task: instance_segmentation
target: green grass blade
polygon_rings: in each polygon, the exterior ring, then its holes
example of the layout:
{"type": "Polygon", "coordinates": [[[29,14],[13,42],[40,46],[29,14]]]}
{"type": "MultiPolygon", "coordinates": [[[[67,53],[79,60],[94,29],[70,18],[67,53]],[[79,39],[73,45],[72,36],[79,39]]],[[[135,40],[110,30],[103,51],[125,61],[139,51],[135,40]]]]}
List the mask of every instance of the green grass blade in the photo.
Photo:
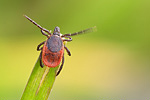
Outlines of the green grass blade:
{"type": "Polygon", "coordinates": [[[29,79],[23,94],[21,100],[47,100],[49,96],[51,90],[54,82],[55,80],[57,70],[59,66],[55,67],[56,68],[51,68],[44,66],[44,68],[41,68],[40,65],[40,60],[39,57],[34,67],[29,79]]]}

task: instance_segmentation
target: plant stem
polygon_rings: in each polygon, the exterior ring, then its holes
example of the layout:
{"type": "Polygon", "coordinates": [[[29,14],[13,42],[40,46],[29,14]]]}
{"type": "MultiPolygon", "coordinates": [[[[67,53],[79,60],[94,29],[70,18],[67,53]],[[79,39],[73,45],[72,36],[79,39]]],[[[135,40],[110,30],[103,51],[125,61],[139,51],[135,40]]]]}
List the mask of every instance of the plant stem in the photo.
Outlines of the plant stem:
{"type": "Polygon", "coordinates": [[[51,90],[54,82],[55,81],[56,73],[57,70],[59,66],[58,66],[54,68],[52,68],[45,66],[42,68],[40,66],[40,60],[39,57],[34,67],[30,77],[27,84],[23,94],[21,100],[47,100],[49,96],[51,90]]]}

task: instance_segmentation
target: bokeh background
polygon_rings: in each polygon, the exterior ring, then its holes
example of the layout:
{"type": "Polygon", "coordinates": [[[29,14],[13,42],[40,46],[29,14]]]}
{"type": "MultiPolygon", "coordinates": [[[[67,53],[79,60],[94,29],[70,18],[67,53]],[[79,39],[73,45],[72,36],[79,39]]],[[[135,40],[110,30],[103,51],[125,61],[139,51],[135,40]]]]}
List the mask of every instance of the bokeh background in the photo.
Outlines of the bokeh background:
{"type": "Polygon", "coordinates": [[[66,44],[73,56],[69,57],[65,51],[65,62],[63,70],[56,80],[49,98],[49,100],[121,100],[150,100],[150,0],[42,0],[1,0],[0,3],[0,100],[18,100],[20,99],[29,77],[35,63],[40,53],[35,50],[38,44],[47,38],[41,34],[39,29],[23,17],[23,13],[27,15],[45,28],[53,30],[55,26],[60,26],[62,34],[79,31],[90,27],[97,26],[97,32],[82,35],[74,36],[72,42],[66,44]]]}

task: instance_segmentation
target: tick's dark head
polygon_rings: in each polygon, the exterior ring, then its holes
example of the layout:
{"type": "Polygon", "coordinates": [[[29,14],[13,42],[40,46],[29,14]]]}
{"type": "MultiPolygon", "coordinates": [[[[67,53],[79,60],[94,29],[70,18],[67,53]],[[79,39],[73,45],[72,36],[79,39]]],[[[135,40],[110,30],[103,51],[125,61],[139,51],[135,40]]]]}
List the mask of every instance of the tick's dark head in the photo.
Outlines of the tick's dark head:
{"type": "Polygon", "coordinates": [[[53,35],[56,35],[60,36],[60,29],[57,25],[54,30],[53,35]]]}

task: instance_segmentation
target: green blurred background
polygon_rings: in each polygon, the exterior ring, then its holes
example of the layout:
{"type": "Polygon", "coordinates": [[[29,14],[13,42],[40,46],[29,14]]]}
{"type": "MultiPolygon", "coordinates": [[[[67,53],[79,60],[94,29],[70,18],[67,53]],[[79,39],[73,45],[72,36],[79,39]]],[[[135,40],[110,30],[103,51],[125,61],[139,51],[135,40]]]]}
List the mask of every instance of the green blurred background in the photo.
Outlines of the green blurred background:
{"type": "Polygon", "coordinates": [[[45,28],[53,30],[55,26],[60,26],[62,34],[79,31],[90,27],[97,26],[97,32],[82,35],[74,36],[72,42],[66,44],[73,56],[69,57],[65,51],[65,62],[64,67],[61,73],[57,78],[53,87],[49,100],[99,100],[146,100],[150,99],[150,27],[150,0],[42,0],[0,0],[0,47],[1,45],[0,54],[0,100],[19,100],[22,94],[34,65],[40,53],[35,50],[38,44],[47,38],[41,34],[39,29],[26,19],[23,17],[23,13],[27,15],[45,28]]]}

